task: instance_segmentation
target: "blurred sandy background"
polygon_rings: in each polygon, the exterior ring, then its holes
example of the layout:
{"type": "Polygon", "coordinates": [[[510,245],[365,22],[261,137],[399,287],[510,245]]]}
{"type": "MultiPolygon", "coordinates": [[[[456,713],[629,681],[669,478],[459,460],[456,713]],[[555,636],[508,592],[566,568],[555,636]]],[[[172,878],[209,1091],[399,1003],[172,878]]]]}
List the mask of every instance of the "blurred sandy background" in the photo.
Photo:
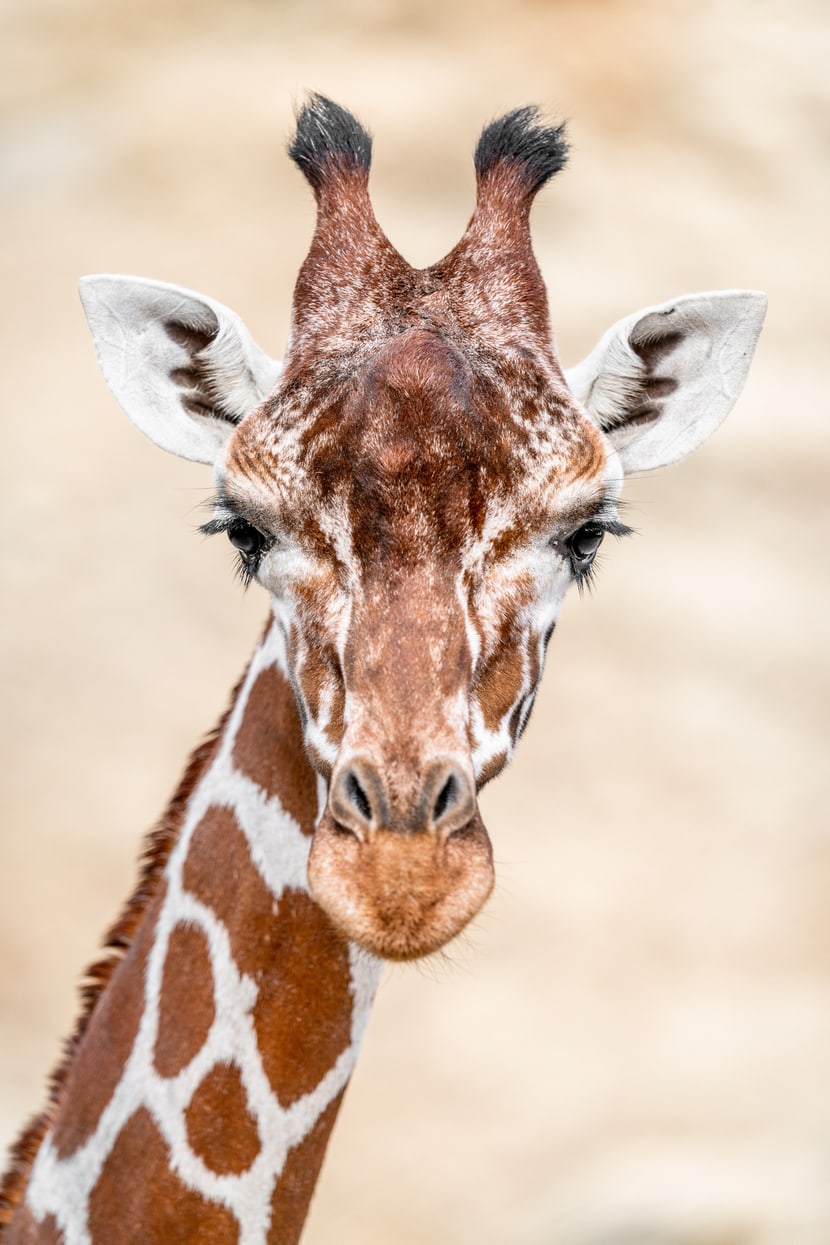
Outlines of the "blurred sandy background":
{"type": "Polygon", "coordinates": [[[311,195],[282,152],[295,98],[312,86],[351,106],[376,132],[373,198],[388,233],[412,263],[429,264],[455,243],[472,205],[471,151],[482,123],[528,100],[572,119],[573,161],[535,208],[535,235],[565,362],[576,362],[614,318],[686,290],[745,285],[769,291],[771,309],[749,386],[727,426],[692,461],[628,488],[639,537],[608,552],[595,597],[570,601],[552,649],[544,692],[516,762],[486,797],[501,887],[472,933],[441,962],[387,972],[359,1068],[342,1113],[304,1241],[316,1245],[826,1245],[830,1240],[830,838],[827,814],[827,483],[830,464],[824,347],[830,315],[827,254],[830,36],[825,5],[809,0],[578,0],[551,2],[168,0],[4,0],[0,13],[0,193],[2,197],[2,700],[3,801],[0,907],[0,1142],[42,1103],[45,1077],[75,1016],[75,980],[131,885],[139,839],[159,814],[189,750],[217,716],[262,624],[265,599],[234,586],[229,550],[194,536],[208,471],[164,457],[129,427],[99,378],[74,286],[84,271],[132,271],[200,288],[238,309],[264,347],[281,352],[292,285],[313,225],[311,195]]]}

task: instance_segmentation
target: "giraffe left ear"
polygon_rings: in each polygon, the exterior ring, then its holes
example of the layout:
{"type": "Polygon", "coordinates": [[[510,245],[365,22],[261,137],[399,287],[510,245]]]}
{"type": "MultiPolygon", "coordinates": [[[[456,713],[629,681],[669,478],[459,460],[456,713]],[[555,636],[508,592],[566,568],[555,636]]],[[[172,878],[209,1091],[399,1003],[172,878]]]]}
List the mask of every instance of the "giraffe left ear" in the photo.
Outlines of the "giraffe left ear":
{"type": "Polygon", "coordinates": [[[582,363],[564,374],[572,392],[618,452],[625,473],[650,470],[681,459],[698,447],[716,430],[734,404],[744,384],[762,326],[767,304],[766,295],[755,291],[720,291],[684,296],[637,313],[615,324],[582,363]]]}
{"type": "Polygon", "coordinates": [[[125,412],[141,431],[162,448],[193,461],[212,464],[236,426],[275,389],[281,368],[258,347],[238,315],[216,300],[170,284],[130,276],[98,275],[81,278],[81,297],[104,378],[125,412]]]}

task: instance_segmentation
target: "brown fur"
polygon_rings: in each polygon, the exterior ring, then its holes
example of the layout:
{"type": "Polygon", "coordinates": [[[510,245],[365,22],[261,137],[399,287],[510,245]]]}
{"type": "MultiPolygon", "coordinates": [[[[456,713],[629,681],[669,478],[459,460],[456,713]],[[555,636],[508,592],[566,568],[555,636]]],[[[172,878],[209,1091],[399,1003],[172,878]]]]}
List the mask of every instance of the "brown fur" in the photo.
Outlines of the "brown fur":
{"type": "Polygon", "coordinates": [[[48,1215],[40,1222],[36,1221],[27,1207],[22,1206],[9,1227],[4,1238],[6,1245],[65,1245],[65,1239],[52,1215],[48,1215]]]}
{"type": "Polygon", "coordinates": [[[479,701],[487,730],[496,730],[505,715],[515,703],[524,682],[524,656],[522,650],[512,646],[499,646],[486,671],[486,679],[482,679],[482,690],[479,701]]]}
{"type": "Polygon", "coordinates": [[[258,981],[264,966],[261,958],[267,945],[269,929],[276,913],[276,901],[252,861],[248,843],[231,809],[214,806],[209,809],[194,830],[183,869],[182,880],[184,888],[212,910],[228,932],[232,957],[238,969],[258,981]],[[221,860],[222,868],[216,866],[221,860]]]}
{"type": "Polygon", "coordinates": [[[159,1020],[154,1055],[154,1064],[160,1075],[169,1078],[177,1076],[198,1053],[204,1044],[215,1016],[214,985],[207,937],[200,928],[180,923],[171,930],[167,946],[159,1004],[159,1020]]]}
{"type": "Polygon", "coordinates": [[[247,1170],[260,1152],[261,1144],[256,1121],[250,1112],[246,1093],[237,1065],[220,1062],[209,1072],[195,1091],[186,1112],[187,1135],[190,1146],[210,1169],[220,1174],[238,1174],[247,1170]]]}
{"type": "Polygon", "coordinates": [[[110,1245],[191,1245],[195,1240],[213,1245],[237,1245],[238,1225],[235,1216],[224,1206],[208,1201],[185,1185],[173,1170],[168,1149],[148,1109],[140,1108],[123,1128],[104,1164],[98,1182],[92,1192],[89,1207],[89,1227],[92,1240],[110,1245]],[[138,1169],[143,1175],[136,1179],[138,1169]]]}
{"type": "Polygon", "coordinates": [[[293,695],[282,673],[272,665],[261,672],[251,690],[244,717],[234,744],[233,761],[239,770],[262,788],[269,797],[276,796],[287,813],[296,821],[305,834],[312,835],[317,801],[316,780],[304,754],[304,747],[293,695]]]}
{"type": "Polygon", "coordinates": [[[280,901],[278,915],[272,930],[273,940],[253,1016],[264,1069],[282,1106],[288,1106],[315,1088],[351,1040],[352,1003],[347,943],[337,934],[327,915],[302,891],[285,891],[280,901]]]}

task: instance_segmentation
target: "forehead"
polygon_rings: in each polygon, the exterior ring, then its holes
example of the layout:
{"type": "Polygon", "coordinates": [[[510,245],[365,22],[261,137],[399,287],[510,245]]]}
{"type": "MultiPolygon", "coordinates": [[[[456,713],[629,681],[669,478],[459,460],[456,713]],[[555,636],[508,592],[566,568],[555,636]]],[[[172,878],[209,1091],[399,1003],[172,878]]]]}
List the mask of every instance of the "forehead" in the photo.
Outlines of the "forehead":
{"type": "Polygon", "coordinates": [[[415,563],[428,555],[455,557],[485,536],[496,514],[499,540],[523,540],[558,516],[592,507],[602,495],[606,465],[602,437],[571,400],[558,368],[528,351],[477,353],[430,329],[410,329],[361,356],[355,351],[321,360],[318,366],[292,370],[276,394],[241,425],[230,442],[226,465],[226,486],[232,494],[269,510],[283,523],[317,544],[345,524],[356,558],[374,562],[392,557],[415,563]]]}

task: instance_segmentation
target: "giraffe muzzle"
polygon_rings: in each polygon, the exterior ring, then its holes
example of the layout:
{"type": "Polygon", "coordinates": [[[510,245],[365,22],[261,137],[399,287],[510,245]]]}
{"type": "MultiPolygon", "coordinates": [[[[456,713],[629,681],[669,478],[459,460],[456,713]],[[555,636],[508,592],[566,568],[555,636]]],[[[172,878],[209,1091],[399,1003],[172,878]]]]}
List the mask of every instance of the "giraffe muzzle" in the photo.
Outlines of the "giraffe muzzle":
{"type": "Polygon", "coordinates": [[[478,812],[473,780],[459,763],[447,758],[435,759],[421,768],[419,775],[396,791],[378,766],[365,756],[352,756],[336,767],[331,782],[328,806],[316,829],[309,858],[308,875],[311,893],[343,935],[379,957],[395,960],[413,959],[436,951],[459,933],[480,909],[492,890],[494,878],[490,839],[478,812]]]}

